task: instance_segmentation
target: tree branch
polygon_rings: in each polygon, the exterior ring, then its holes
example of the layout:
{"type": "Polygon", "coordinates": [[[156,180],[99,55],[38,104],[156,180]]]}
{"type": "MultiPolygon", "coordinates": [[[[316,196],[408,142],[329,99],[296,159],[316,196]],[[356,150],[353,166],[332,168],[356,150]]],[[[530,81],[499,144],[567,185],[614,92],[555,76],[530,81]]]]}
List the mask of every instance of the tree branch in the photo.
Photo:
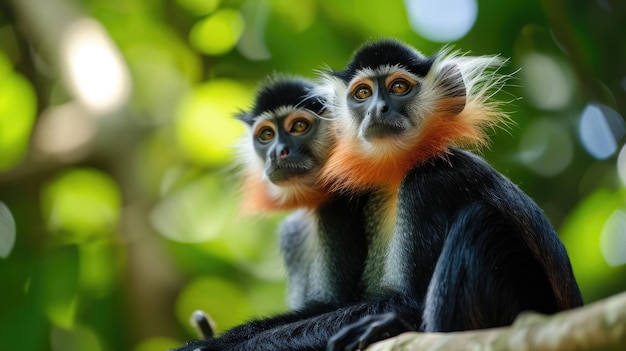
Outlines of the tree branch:
{"type": "Polygon", "coordinates": [[[552,350],[556,351],[587,350],[626,350],[626,292],[583,307],[549,316],[532,313],[527,313],[520,315],[512,326],[504,328],[499,328],[475,331],[448,333],[406,333],[378,343],[369,348],[368,351],[443,351],[452,350],[456,351],[469,350],[475,351],[484,350],[496,351],[507,350],[523,351],[528,350],[552,350]]]}

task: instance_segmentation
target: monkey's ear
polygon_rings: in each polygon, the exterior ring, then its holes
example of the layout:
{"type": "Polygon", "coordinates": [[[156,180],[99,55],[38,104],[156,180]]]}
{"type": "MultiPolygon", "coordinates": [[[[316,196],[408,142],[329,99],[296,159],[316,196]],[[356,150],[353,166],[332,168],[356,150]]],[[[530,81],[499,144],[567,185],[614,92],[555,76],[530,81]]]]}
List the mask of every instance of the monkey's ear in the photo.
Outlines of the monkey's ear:
{"type": "Polygon", "coordinates": [[[252,114],[244,111],[240,111],[234,116],[238,119],[246,123],[251,126],[254,124],[255,116],[252,114]]]}
{"type": "Polygon", "coordinates": [[[461,113],[465,107],[467,91],[466,88],[461,71],[456,64],[448,64],[442,68],[439,74],[439,84],[438,84],[441,94],[441,99],[446,99],[445,107],[450,113],[457,114],[461,113]]]}

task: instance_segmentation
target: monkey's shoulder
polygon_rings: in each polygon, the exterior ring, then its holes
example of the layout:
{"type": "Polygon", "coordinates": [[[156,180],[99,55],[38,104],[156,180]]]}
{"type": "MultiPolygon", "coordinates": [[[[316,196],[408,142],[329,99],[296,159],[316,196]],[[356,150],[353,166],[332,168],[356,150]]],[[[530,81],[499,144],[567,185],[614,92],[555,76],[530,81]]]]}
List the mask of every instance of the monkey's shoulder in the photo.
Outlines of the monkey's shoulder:
{"type": "Polygon", "coordinates": [[[453,203],[460,206],[477,201],[484,201],[504,208],[517,207],[524,207],[537,208],[536,204],[516,185],[505,176],[492,167],[489,163],[480,157],[470,152],[452,148],[444,155],[435,157],[421,165],[415,167],[407,173],[400,188],[399,193],[400,198],[408,198],[412,201],[418,200],[423,203],[453,203]]]}
{"type": "Polygon", "coordinates": [[[489,163],[480,157],[467,151],[456,149],[452,149],[444,156],[435,158],[424,164],[413,169],[407,174],[399,191],[400,200],[411,204],[410,208],[414,210],[418,208],[427,211],[445,211],[453,214],[460,209],[477,202],[493,206],[506,216],[515,217],[515,221],[526,221],[531,226],[542,226],[546,228],[551,228],[549,222],[541,209],[531,197],[505,176],[492,167],[489,163]]]}
{"type": "Polygon", "coordinates": [[[461,182],[466,184],[475,183],[480,183],[481,188],[485,182],[500,181],[506,178],[497,171],[482,158],[470,152],[463,150],[454,148],[450,148],[445,154],[439,155],[431,158],[423,163],[418,165],[409,171],[405,177],[404,183],[411,182],[424,182],[429,183],[438,182],[445,183],[447,182],[452,183],[461,182]]]}

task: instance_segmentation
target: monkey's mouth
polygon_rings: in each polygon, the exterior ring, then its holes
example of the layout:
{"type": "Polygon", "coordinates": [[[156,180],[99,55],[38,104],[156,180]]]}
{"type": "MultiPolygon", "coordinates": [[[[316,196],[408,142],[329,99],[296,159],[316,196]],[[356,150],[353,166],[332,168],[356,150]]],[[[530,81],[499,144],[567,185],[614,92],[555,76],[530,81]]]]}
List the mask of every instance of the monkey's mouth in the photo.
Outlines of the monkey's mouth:
{"type": "Polygon", "coordinates": [[[283,185],[288,182],[294,182],[312,175],[317,169],[316,164],[312,161],[308,162],[281,162],[267,170],[266,174],[271,182],[277,185],[283,185]]]}
{"type": "Polygon", "coordinates": [[[368,141],[372,141],[376,139],[382,139],[391,137],[395,137],[403,134],[410,126],[406,125],[400,121],[379,120],[372,122],[364,128],[362,134],[364,139],[368,141]]]}

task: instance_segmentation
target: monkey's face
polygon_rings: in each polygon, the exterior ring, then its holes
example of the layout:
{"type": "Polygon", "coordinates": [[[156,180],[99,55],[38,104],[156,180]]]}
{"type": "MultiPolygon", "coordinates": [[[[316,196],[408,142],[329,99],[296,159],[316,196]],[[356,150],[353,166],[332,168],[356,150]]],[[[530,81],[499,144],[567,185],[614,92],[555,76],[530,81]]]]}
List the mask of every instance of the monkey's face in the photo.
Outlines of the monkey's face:
{"type": "Polygon", "coordinates": [[[348,136],[352,136],[357,144],[360,152],[378,157],[387,158],[399,152],[408,152],[428,127],[428,124],[440,118],[451,118],[463,110],[465,103],[465,88],[460,71],[455,64],[445,62],[445,56],[438,55],[426,57],[409,46],[393,40],[383,40],[367,44],[357,51],[344,70],[325,76],[324,91],[334,91],[336,94],[325,93],[335,114],[340,117],[341,130],[348,136]]]}
{"type": "Polygon", "coordinates": [[[354,121],[358,127],[358,135],[363,140],[374,143],[379,139],[396,138],[402,137],[405,133],[413,131],[419,123],[419,115],[410,112],[420,91],[419,78],[401,69],[395,69],[394,72],[373,75],[363,74],[356,76],[349,85],[346,99],[348,108],[354,121]]]}
{"type": "Polygon", "coordinates": [[[358,70],[345,86],[345,105],[349,119],[342,119],[350,134],[357,137],[364,152],[385,157],[409,150],[431,125],[438,120],[455,118],[465,107],[465,87],[459,70],[456,65],[437,66],[427,72],[425,76],[419,76],[398,65],[384,65],[375,69],[365,68],[358,70]]]}
{"type": "Polygon", "coordinates": [[[277,185],[283,186],[295,183],[313,180],[317,174],[326,156],[326,149],[329,147],[319,140],[324,128],[324,121],[310,111],[303,109],[293,109],[285,113],[266,113],[260,116],[254,124],[252,130],[254,148],[257,155],[264,164],[264,173],[268,180],[277,185]]]}

